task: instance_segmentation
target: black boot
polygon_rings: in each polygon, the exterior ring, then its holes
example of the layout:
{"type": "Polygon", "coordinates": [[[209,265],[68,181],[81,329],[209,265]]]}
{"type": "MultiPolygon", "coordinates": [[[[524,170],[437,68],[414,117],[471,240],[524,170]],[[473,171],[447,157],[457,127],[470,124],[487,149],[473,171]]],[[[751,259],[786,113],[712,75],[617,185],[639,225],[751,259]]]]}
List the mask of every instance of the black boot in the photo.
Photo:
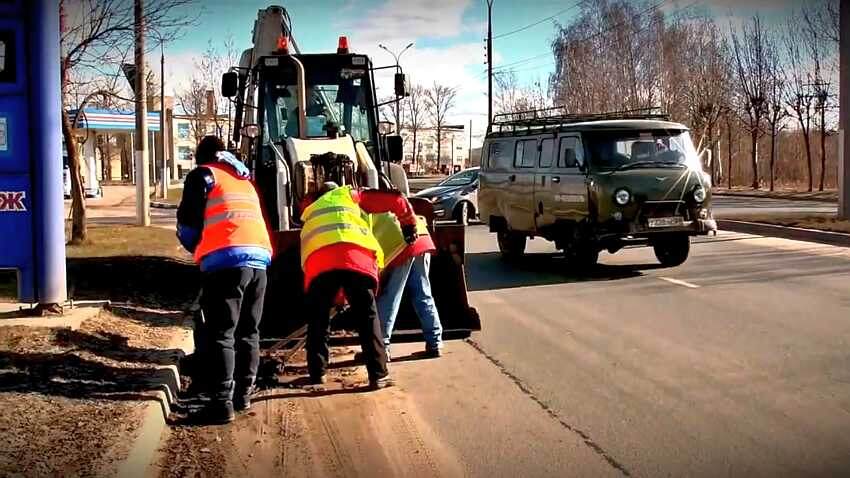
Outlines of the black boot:
{"type": "Polygon", "coordinates": [[[234,393],[233,400],[233,407],[236,412],[242,412],[250,410],[251,406],[251,399],[255,391],[255,387],[251,386],[250,387],[244,388],[237,387],[234,393]]]}
{"type": "Polygon", "coordinates": [[[185,420],[186,424],[201,425],[220,425],[232,422],[235,418],[235,414],[233,402],[229,400],[225,401],[214,400],[207,403],[201,408],[190,412],[185,420]]]}

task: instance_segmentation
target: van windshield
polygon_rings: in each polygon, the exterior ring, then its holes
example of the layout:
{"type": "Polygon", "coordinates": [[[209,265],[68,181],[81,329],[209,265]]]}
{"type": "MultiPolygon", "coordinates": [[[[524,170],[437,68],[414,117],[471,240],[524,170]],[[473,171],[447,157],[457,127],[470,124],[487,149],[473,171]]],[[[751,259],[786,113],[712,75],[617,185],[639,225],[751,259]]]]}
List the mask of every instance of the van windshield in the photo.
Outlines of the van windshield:
{"type": "Polygon", "coordinates": [[[474,182],[477,179],[478,171],[479,170],[474,169],[470,170],[462,171],[451,176],[446,179],[437,185],[439,186],[463,186],[468,185],[474,182]]]}
{"type": "Polygon", "coordinates": [[[590,164],[596,169],[605,170],[625,169],[633,167],[678,167],[699,168],[699,161],[688,131],[676,130],[656,130],[640,131],[631,130],[623,131],[588,132],[584,134],[586,141],[590,164]]]}

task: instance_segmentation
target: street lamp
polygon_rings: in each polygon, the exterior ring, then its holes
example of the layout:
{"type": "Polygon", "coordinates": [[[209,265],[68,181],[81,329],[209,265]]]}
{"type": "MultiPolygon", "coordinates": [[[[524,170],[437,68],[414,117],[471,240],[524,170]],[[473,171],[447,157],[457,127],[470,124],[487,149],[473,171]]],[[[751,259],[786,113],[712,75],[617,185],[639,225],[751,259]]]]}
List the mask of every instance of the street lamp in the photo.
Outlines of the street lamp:
{"type": "MultiPolygon", "coordinates": [[[[395,60],[396,71],[400,72],[401,69],[399,64],[401,56],[409,49],[415,45],[413,41],[406,46],[397,54],[388,49],[387,47],[380,43],[378,46],[392,55],[395,60]]],[[[396,112],[396,134],[400,134],[401,127],[400,122],[400,101],[397,97],[395,106],[396,112]]]]}

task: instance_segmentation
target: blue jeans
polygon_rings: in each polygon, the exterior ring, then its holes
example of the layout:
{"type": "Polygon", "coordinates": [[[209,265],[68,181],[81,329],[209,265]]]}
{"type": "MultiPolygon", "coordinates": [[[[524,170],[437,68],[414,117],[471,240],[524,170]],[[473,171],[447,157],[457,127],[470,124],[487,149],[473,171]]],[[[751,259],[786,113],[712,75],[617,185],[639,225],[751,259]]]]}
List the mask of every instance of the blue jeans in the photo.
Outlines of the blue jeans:
{"type": "Polygon", "coordinates": [[[389,346],[393,329],[398,313],[404,291],[408,291],[414,308],[419,319],[426,345],[430,349],[442,347],[442,328],[431,290],[429,278],[430,254],[423,254],[404,261],[387,272],[389,275],[377,301],[378,311],[383,331],[384,343],[389,346]]]}

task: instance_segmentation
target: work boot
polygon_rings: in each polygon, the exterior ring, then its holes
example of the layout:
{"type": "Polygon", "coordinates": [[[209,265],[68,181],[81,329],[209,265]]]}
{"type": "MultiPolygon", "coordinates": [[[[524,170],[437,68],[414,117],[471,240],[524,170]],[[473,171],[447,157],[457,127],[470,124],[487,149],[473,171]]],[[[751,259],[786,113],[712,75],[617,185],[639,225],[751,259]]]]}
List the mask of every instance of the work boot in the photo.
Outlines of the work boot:
{"type": "Polygon", "coordinates": [[[325,373],[320,375],[311,375],[310,378],[310,384],[313,385],[321,385],[326,383],[327,381],[325,373]]]}
{"type": "Polygon", "coordinates": [[[423,354],[425,358],[437,358],[441,357],[442,353],[441,348],[439,347],[429,347],[427,345],[423,354]]]}
{"type": "Polygon", "coordinates": [[[222,425],[232,422],[235,418],[235,414],[233,402],[229,400],[225,401],[216,401],[209,402],[201,408],[190,412],[185,421],[186,424],[201,425],[222,425]]]}
{"type": "Polygon", "coordinates": [[[369,388],[372,390],[376,390],[393,386],[394,382],[389,375],[386,375],[382,377],[370,377],[369,382],[369,388]]]}
{"type": "Polygon", "coordinates": [[[256,389],[252,386],[245,390],[241,390],[239,389],[235,390],[233,400],[233,407],[236,412],[242,412],[250,410],[251,406],[251,399],[256,389]]]}

